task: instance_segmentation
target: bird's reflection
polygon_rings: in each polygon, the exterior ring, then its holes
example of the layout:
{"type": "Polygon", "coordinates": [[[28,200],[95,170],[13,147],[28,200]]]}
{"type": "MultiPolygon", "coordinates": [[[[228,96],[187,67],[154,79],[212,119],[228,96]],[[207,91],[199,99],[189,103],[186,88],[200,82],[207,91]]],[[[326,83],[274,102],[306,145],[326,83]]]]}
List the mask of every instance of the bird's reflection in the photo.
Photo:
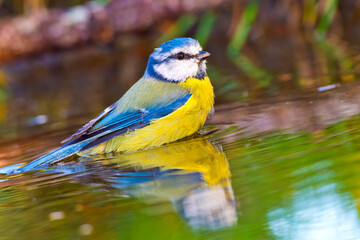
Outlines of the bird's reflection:
{"type": "Polygon", "coordinates": [[[176,212],[183,218],[186,223],[197,229],[216,229],[231,226],[237,222],[237,218],[234,198],[230,182],[230,174],[228,162],[224,154],[218,146],[211,144],[209,140],[202,138],[197,138],[189,140],[182,141],[151,149],[127,154],[98,155],[90,157],[81,157],[79,163],[60,166],[56,166],[48,171],[67,173],[89,173],[76,175],[80,182],[86,184],[99,183],[109,187],[121,189],[124,194],[140,199],[146,202],[159,200],[172,202],[176,212]]]}

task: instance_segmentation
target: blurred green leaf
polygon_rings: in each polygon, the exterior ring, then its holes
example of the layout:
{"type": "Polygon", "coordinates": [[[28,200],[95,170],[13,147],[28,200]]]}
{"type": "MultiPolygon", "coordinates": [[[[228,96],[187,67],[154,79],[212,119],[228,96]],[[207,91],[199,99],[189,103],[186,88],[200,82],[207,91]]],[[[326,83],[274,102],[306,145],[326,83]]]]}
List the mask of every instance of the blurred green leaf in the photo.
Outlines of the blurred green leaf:
{"type": "Polygon", "coordinates": [[[239,52],[245,42],[247,38],[252,25],[257,15],[259,7],[259,3],[256,1],[253,1],[249,2],[245,9],[243,13],[243,15],[239,22],[231,41],[228,46],[227,51],[229,55],[233,57],[238,55],[239,52]]]}
{"type": "Polygon", "coordinates": [[[319,23],[316,28],[315,32],[317,37],[324,38],[329,28],[333,22],[334,18],[338,3],[338,0],[327,0],[326,3],[323,15],[321,17],[319,23]]]}
{"type": "Polygon", "coordinates": [[[247,57],[242,55],[240,51],[246,40],[250,31],[252,25],[255,20],[258,13],[259,5],[258,1],[250,1],[247,5],[239,22],[231,41],[227,48],[228,57],[229,56],[233,63],[251,77],[257,80],[257,87],[264,87],[268,86],[271,82],[273,78],[269,73],[259,67],[254,63],[247,57]]]}
{"type": "Polygon", "coordinates": [[[195,36],[195,40],[196,38],[199,42],[201,46],[205,47],[207,43],[210,36],[211,31],[213,27],[213,25],[217,17],[215,13],[211,11],[209,11],[204,14],[201,19],[196,33],[195,36]]]}
{"type": "Polygon", "coordinates": [[[196,17],[192,15],[182,15],[177,21],[156,41],[156,45],[159,45],[164,42],[172,39],[177,37],[184,36],[189,30],[196,22],[196,17]]]}

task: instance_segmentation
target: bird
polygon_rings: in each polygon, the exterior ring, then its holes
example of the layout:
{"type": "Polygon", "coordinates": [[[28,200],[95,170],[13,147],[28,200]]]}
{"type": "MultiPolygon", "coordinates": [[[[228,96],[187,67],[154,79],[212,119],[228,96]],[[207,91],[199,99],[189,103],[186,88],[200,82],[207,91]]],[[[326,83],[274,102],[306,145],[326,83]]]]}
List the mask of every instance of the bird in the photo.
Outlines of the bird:
{"type": "Polygon", "coordinates": [[[198,41],[192,38],[183,37],[164,42],[150,54],[144,75],[117,101],[62,142],[62,146],[19,168],[16,172],[21,172],[39,169],[74,155],[85,156],[114,152],[119,153],[132,152],[159,146],[184,138],[197,132],[204,124],[209,114],[213,112],[214,98],[214,93],[212,85],[206,71],[206,61],[211,53],[203,51],[198,41]]]}

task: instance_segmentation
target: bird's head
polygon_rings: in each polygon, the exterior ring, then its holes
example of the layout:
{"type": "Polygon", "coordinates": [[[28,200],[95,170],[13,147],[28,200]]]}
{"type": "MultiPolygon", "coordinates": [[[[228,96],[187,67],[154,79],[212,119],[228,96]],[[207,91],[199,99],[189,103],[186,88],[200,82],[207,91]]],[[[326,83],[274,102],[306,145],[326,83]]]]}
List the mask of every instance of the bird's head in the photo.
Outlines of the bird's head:
{"type": "Polygon", "coordinates": [[[205,59],[211,55],[207,52],[203,51],[198,41],[191,38],[177,38],[164,43],[154,50],[154,51],[150,56],[145,74],[145,76],[165,81],[176,82],[184,81],[189,78],[196,78],[203,79],[206,74],[206,63],[205,59]]]}

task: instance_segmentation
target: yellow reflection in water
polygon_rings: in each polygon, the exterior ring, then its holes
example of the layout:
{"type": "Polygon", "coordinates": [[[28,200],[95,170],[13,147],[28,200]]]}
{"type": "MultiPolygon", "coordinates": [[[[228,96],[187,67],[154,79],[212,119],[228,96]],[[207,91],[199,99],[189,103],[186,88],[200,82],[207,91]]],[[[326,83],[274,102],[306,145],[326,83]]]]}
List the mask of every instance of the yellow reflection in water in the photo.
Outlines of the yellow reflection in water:
{"type": "Polygon", "coordinates": [[[174,205],[175,209],[188,224],[195,228],[204,228],[213,229],[225,227],[233,225],[237,222],[235,203],[230,181],[230,172],[228,162],[225,155],[218,146],[214,146],[206,139],[199,138],[173,143],[160,147],[128,154],[99,155],[91,160],[97,160],[103,164],[114,167],[121,171],[126,172],[132,177],[124,185],[124,180],[125,174],[110,177],[113,185],[118,188],[125,188],[130,184],[132,188],[126,192],[151,204],[166,200],[170,200],[174,205]],[[150,173],[150,177],[144,178],[146,172],[150,173]]]}
{"type": "MultiPolygon", "coordinates": [[[[132,167],[138,170],[148,169],[158,167],[163,171],[174,169],[181,170],[180,173],[185,174],[193,172],[198,172],[202,174],[204,180],[210,185],[214,185],[224,179],[228,179],[230,176],[230,172],[227,160],[223,152],[221,152],[218,148],[213,146],[207,139],[199,138],[186,141],[178,142],[160,147],[128,154],[107,155],[105,160],[109,163],[116,163],[119,168],[132,167]]],[[[101,158],[104,156],[97,156],[101,158]]]]}

